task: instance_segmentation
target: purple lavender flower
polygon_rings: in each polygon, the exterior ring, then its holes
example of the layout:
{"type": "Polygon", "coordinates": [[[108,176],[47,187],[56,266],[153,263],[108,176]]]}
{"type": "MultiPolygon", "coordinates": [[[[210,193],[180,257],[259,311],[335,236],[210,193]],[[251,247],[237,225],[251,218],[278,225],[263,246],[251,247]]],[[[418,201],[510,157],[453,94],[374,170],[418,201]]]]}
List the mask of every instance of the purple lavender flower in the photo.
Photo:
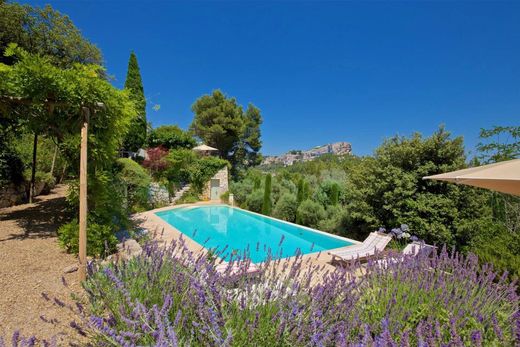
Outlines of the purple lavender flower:
{"type": "MultiPolygon", "coordinates": [[[[445,248],[431,257],[405,257],[402,261],[390,262],[383,270],[376,259],[363,265],[363,276],[351,275],[360,272],[358,263],[335,267],[313,265],[300,252],[290,260],[281,258],[267,250],[269,261],[256,265],[260,270],[249,276],[248,270],[251,265],[248,249],[237,259],[233,258],[224,272],[217,271],[218,264],[207,255],[190,252],[181,240],[166,249],[153,245],[146,245],[142,254],[131,261],[123,262],[112,268],[97,270],[85,284],[92,306],[100,309],[91,317],[87,317],[88,325],[101,340],[123,345],[184,345],[190,342],[195,345],[274,345],[278,344],[338,346],[393,345],[405,346],[454,345],[470,341],[478,345],[478,340],[500,344],[512,344],[520,330],[518,309],[519,301],[515,284],[498,275],[489,267],[481,266],[474,257],[448,253],[445,248]],[[471,330],[467,326],[468,321],[472,321],[471,330]]],[[[405,233],[402,226],[391,233],[405,233]]]]}

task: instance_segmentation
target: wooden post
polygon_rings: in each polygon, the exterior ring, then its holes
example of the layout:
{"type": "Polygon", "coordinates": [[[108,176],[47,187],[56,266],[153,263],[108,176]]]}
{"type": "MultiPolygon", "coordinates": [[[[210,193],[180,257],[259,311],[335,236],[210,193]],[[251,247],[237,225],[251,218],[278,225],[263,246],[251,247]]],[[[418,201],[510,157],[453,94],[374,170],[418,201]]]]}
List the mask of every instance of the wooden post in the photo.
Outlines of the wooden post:
{"type": "Polygon", "coordinates": [[[37,148],[38,136],[36,132],[34,133],[33,150],[32,166],[31,179],[29,193],[29,203],[32,203],[35,195],[35,182],[36,166],[37,152],[37,148]]]}
{"type": "Polygon", "coordinates": [[[58,146],[56,143],[55,148],[52,161],[50,173],[52,177],[53,175],[54,169],[57,156],[58,146]]]}
{"type": "Polygon", "coordinates": [[[90,111],[87,107],[82,107],[83,119],[83,125],[81,131],[80,169],[80,179],[79,224],[79,265],[78,272],[80,281],[84,281],[86,278],[86,258],[87,228],[87,168],[88,126],[90,111]]]}

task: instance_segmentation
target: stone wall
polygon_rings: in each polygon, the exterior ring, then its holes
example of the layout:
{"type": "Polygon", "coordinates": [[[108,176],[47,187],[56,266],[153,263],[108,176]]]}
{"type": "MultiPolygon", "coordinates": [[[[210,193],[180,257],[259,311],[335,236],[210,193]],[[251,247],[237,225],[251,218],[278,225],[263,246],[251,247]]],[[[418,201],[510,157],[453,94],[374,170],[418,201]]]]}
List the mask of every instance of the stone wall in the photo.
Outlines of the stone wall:
{"type": "Polygon", "coordinates": [[[168,190],[163,186],[155,182],[154,182],[150,184],[149,193],[149,199],[153,206],[161,206],[168,205],[170,201],[170,198],[168,190]]]}
{"type": "Polygon", "coordinates": [[[211,180],[214,179],[219,179],[220,182],[219,187],[219,197],[223,194],[229,190],[229,177],[228,170],[227,166],[220,170],[205,184],[202,195],[202,199],[205,200],[210,200],[211,198],[211,180]]]}
{"type": "Polygon", "coordinates": [[[26,198],[26,193],[24,185],[20,185],[16,186],[12,184],[0,188],[0,208],[8,207],[23,203],[26,198]]]}

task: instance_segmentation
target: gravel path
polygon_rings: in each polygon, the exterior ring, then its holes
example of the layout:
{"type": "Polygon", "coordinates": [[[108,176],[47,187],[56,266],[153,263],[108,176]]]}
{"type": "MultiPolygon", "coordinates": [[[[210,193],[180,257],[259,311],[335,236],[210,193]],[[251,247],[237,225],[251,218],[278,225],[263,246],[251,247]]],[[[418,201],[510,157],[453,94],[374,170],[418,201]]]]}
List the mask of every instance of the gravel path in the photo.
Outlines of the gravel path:
{"type": "Polygon", "coordinates": [[[76,263],[76,257],[64,252],[59,246],[56,234],[57,228],[67,221],[65,198],[67,187],[62,185],[56,187],[49,195],[38,197],[35,203],[0,209],[0,335],[8,342],[15,330],[19,330],[23,336],[36,336],[38,340],[57,338],[58,345],[81,344],[82,339],[70,325],[72,320],[78,320],[77,316],[67,309],[56,304],[53,299],[55,298],[72,305],[71,292],[81,293],[77,278],[77,273],[64,274],[63,270],[68,266],[76,263]],[[50,298],[50,302],[44,299],[41,293],[46,293],[50,298]],[[65,287],[62,282],[63,275],[70,288],[65,287]]]}

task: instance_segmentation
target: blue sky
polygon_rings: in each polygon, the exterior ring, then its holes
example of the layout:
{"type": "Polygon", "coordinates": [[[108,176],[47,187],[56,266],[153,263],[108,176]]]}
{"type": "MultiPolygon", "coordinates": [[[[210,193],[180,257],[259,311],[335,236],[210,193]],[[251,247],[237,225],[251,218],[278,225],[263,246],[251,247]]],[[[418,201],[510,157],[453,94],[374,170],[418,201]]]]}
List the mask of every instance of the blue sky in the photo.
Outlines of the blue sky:
{"type": "MultiPolygon", "coordinates": [[[[148,118],[154,126],[173,123],[187,129],[192,119],[191,105],[200,96],[219,88],[245,106],[251,101],[263,111],[263,154],[277,154],[294,148],[303,149],[334,141],[352,142],[354,154],[371,154],[384,138],[397,134],[408,135],[416,131],[430,135],[442,122],[453,134],[464,136],[468,152],[473,151],[480,128],[495,125],[520,125],[520,2],[284,2],[242,2],[98,1],[51,1],[53,7],[70,16],[86,37],[102,49],[109,73],[115,77],[114,85],[123,87],[130,50],[135,50],[141,68],[148,105],[148,118]],[[154,103],[161,106],[159,111],[151,110],[154,103]]],[[[31,4],[43,5],[49,1],[30,1],[31,4]]]]}

